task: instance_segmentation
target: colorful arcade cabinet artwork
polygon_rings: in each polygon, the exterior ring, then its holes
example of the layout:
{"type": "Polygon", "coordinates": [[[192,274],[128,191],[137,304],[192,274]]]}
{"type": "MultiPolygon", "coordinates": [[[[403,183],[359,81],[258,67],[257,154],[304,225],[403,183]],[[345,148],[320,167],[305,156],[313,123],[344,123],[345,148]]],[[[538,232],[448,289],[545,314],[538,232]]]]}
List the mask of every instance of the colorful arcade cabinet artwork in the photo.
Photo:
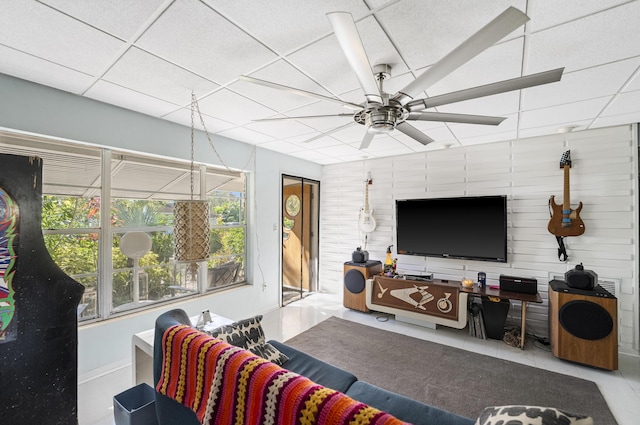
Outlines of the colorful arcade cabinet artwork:
{"type": "Polygon", "coordinates": [[[18,209],[6,192],[0,187],[0,344],[9,341],[14,340],[16,336],[16,326],[13,320],[15,312],[15,308],[14,291],[12,285],[13,270],[15,261],[14,241],[16,237],[16,223],[18,215],[18,209]]]}
{"type": "Polygon", "coordinates": [[[41,158],[0,154],[0,318],[2,322],[0,342],[0,424],[6,425],[44,424],[51,425],[77,425],[77,307],[85,288],[62,271],[52,259],[45,245],[42,230],[42,162],[41,158]]]}

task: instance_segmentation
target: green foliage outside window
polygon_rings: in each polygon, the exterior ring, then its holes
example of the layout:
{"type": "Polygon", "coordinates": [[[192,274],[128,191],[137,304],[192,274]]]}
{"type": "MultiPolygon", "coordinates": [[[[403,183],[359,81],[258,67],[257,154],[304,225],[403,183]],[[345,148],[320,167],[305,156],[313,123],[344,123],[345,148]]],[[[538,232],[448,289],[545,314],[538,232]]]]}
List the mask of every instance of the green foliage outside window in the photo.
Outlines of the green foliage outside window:
{"type": "MultiPolygon", "coordinates": [[[[115,232],[112,243],[112,307],[117,308],[133,302],[133,261],[120,252],[120,238],[130,229],[147,229],[152,241],[152,249],[139,260],[138,266],[144,275],[145,287],[141,288],[140,299],[152,301],[185,294],[176,292],[169,287],[181,284],[182,268],[171,261],[173,254],[173,201],[114,199],[111,206],[110,225],[115,232]]],[[[43,196],[42,223],[43,229],[57,230],[55,234],[45,234],[45,244],[54,261],[68,274],[85,285],[89,306],[82,317],[94,317],[97,313],[97,289],[99,262],[100,199],[65,196],[48,196],[43,196]]],[[[210,267],[230,261],[240,262],[244,266],[245,235],[244,226],[244,194],[221,192],[210,198],[210,209],[212,218],[210,267]]]]}

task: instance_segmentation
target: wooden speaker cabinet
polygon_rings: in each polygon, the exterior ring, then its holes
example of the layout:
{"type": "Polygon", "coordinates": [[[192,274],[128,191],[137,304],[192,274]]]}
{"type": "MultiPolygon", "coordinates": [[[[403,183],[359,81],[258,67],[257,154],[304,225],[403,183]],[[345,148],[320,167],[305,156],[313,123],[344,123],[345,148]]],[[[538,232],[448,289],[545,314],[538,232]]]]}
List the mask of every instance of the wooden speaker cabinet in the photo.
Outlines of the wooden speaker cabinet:
{"type": "Polygon", "coordinates": [[[368,261],[364,263],[358,263],[348,262],[344,263],[343,305],[347,308],[364,312],[370,312],[366,305],[365,281],[382,272],[382,263],[379,261],[368,261]]]}
{"type": "Polygon", "coordinates": [[[549,285],[549,320],[550,342],[553,355],[559,358],[608,370],[618,370],[618,361],[617,299],[607,291],[598,286],[593,290],[582,290],[570,288],[562,281],[551,281],[549,285]]]}

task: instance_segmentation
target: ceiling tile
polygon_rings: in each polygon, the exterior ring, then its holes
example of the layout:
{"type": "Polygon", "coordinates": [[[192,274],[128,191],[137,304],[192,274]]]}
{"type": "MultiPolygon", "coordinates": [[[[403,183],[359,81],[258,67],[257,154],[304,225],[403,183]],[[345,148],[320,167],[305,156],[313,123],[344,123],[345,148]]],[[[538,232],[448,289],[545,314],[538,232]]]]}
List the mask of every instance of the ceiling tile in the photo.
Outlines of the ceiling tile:
{"type": "Polygon", "coordinates": [[[302,2],[295,0],[280,0],[276,2],[269,2],[268,7],[262,8],[259,13],[247,13],[247,11],[256,8],[255,0],[238,0],[234,1],[220,0],[204,0],[221,14],[277,52],[284,55],[332,32],[332,28],[325,15],[329,12],[336,11],[346,11],[352,13],[355,19],[359,19],[367,13],[368,9],[363,2],[346,2],[342,0],[324,0],[320,2],[302,2]]]}
{"type": "Polygon", "coordinates": [[[462,145],[466,146],[504,141],[509,140],[513,140],[517,138],[517,133],[514,129],[514,131],[501,132],[477,136],[469,137],[465,137],[459,138],[462,145]]]}
{"type": "Polygon", "coordinates": [[[0,73],[14,76],[40,84],[81,95],[93,82],[94,78],[86,74],[71,69],[7,47],[0,45],[0,73]]]}
{"type": "MultiPolygon", "coordinates": [[[[236,125],[207,115],[203,113],[202,115],[202,119],[205,123],[206,129],[210,134],[217,133],[236,127],[236,125]]],[[[182,108],[164,116],[163,118],[191,128],[191,112],[190,108],[182,108]]],[[[198,130],[204,131],[201,121],[200,115],[196,112],[194,117],[195,127],[198,130]]]]}
{"type": "Polygon", "coordinates": [[[100,75],[124,46],[123,42],[72,18],[34,1],[14,0],[3,0],[0,18],[0,42],[21,51],[90,75],[100,75]]]}
{"type": "Polygon", "coordinates": [[[611,62],[640,55],[640,46],[637,33],[629,28],[635,28],[640,14],[640,2],[636,1],[575,21],[532,34],[530,44],[527,72],[532,73],[562,67],[568,72],[611,62]]]}
{"type": "MultiPolygon", "coordinates": [[[[347,92],[360,87],[354,72],[350,66],[334,34],[321,40],[287,57],[293,64],[315,80],[322,82],[323,86],[334,94],[347,92]]],[[[357,27],[371,66],[382,63],[393,65],[393,72],[399,75],[406,72],[407,68],[380,26],[372,16],[357,22],[357,27]]]]}
{"type": "Polygon", "coordinates": [[[366,132],[364,125],[356,124],[358,125],[353,125],[339,131],[332,133],[332,137],[344,143],[352,143],[357,142],[359,146],[366,132]]]}
{"type": "MultiPolygon", "coordinates": [[[[362,150],[362,152],[377,154],[381,152],[388,151],[395,149],[400,149],[404,151],[408,150],[407,146],[402,143],[396,139],[392,137],[385,135],[376,135],[370,144],[367,148],[362,150]]],[[[353,142],[348,144],[355,148],[359,149],[361,141],[353,142]]]]}
{"type": "Polygon", "coordinates": [[[370,154],[376,157],[386,157],[407,154],[414,153],[415,151],[408,147],[404,145],[400,144],[387,144],[386,141],[379,141],[377,144],[379,148],[378,150],[372,150],[372,147],[369,148],[363,151],[366,154],[370,154]]]}
{"type": "MultiPolygon", "coordinates": [[[[556,134],[558,127],[576,125],[580,129],[640,122],[640,44],[634,30],[640,16],[640,0],[512,0],[439,2],[432,0],[371,0],[308,2],[281,0],[274,2],[203,0],[78,1],[74,0],[0,0],[0,72],[185,125],[192,125],[189,104],[191,89],[197,94],[208,132],[285,153],[295,151],[302,158],[321,164],[337,163],[459,146],[530,136],[556,134]],[[359,150],[365,128],[353,122],[352,111],[333,103],[237,80],[242,74],[359,104],[364,102],[364,94],[333,33],[326,12],[347,8],[353,15],[371,64],[388,61],[393,66],[390,78],[384,81],[384,91],[393,95],[511,5],[528,12],[532,20],[434,84],[428,91],[429,96],[460,90],[562,66],[567,66],[562,82],[439,106],[433,111],[509,117],[499,127],[411,121],[412,125],[436,141],[425,146],[397,130],[388,135],[377,135],[367,150],[359,150]],[[262,117],[347,114],[343,117],[257,122],[262,117]]],[[[201,130],[198,116],[195,128],[201,130]]]]}
{"type": "MultiPolygon", "coordinates": [[[[412,122],[411,125],[417,128],[436,142],[451,141],[455,141],[455,137],[447,126],[440,126],[424,130],[420,125],[422,123],[412,122]]],[[[422,150],[424,145],[423,145],[412,138],[399,131],[393,131],[392,137],[412,149],[422,150]]]]}
{"type": "MultiPolygon", "coordinates": [[[[286,114],[289,116],[314,116],[333,115],[345,113],[351,113],[352,111],[348,109],[342,108],[338,105],[328,102],[321,101],[290,111],[286,114]]],[[[350,117],[338,116],[336,117],[328,117],[312,118],[298,119],[303,123],[313,129],[321,131],[331,130],[346,124],[354,120],[350,117]]]]}
{"type": "Polygon", "coordinates": [[[306,137],[301,141],[303,145],[309,149],[317,150],[329,147],[336,146],[343,144],[342,142],[336,139],[331,136],[325,136],[311,141],[307,141],[314,136],[309,134],[309,137],[306,137]]]}
{"type": "Polygon", "coordinates": [[[283,139],[301,135],[307,135],[313,131],[312,128],[294,120],[284,120],[280,121],[270,121],[254,122],[245,126],[245,127],[274,137],[283,139]]]}
{"type": "Polygon", "coordinates": [[[276,112],[227,89],[223,89],[199,100],[200,111],[205,114],[217,117],[226,121],[238,124],[244,124],[251,123],[253,119],[270,117],[276,112]]]}
{"type": "Polygon", "coordinates": [[[535,109],[594,98],[606,96],[618,92],[640,64],[640,58],[631,59],[568,73],[563,74],[561,82],[525,89],[523,97],[523,110],[535,109]]]}
{"type": "MultiPolygon", "coordinates": [[[[394,43],[412,70],[434,64],[505,10],[512,5],[521,10],[525,10],[526,4],[524,0],[513,1],[503,0],[497,0],[489,2],[479,2],[471,0],[444,2],[438,2],[419,0],[406,0],[397,3],[380,11],[376,15],[394,43]]],[[[523,29],[518,29],[509,36],[511,37],[523,34],[523,29]]]]}
{"type": "Polygon", "coordinates": [[[552,125],[535,127],[524,129],[519,130],[518,135],[519,138],[524,138],[540,136],[553,134],[557,134],[559,129],[564,127],[575,126],[574,131],[578,131],[586,129],[587,127],[593,120],[589,119],[590,120],[576,120],[565,122],[563,122],[552,125]]]}
{"type": "Polygon", "coordinates": [[[561,24],[599,12],[623,3],[627,2],[627,0],[565,0],[561,1],[553,0],[535,0],[530,3],[527,13],[531,20],[529,25],[532,32],[536,32],[549,27],[561,24]]]}
{"type": "Polygon", "coordinates": [[[626,87],[625,86],[623,91],[631,91],[640,90],[640,68],[636,69],[635,73],[632,79],[626,87]]]}
{"type": "Polygon", "coordinates": [[[103,79],[177,105],[189,105],[191,101],[191,95],[192,91],[199,97],[209,93],[220,86],[137,48],[130,48],[105,75],[103,79]]]}
{"type": "Polygon", "coordinates": [[[220,84],[226,84],[240,76],[249,73],[265,63],[277,57],[255,39],[197,0],[178,0],[143,34],[136,44],[141,47],[182,67],[220,84]]]}
{"type": "Polygon", "coordinates": [[[361,152],[356,148],[347,144],[341,144],[343,143],[333,146],[316,149],[317,152],[336,157],[350,156],[355,155],[360,156],[361,152]]]}
{"type": "Polygon", "coordinates": [[[368,17],[357,22],[357,28],[362,40],[369,62],[372,67],[379,64],[387,64],[392,66],[392,75],[400,75],[409,71],[409,70],[403,59],[383,29],[374,17],[368,17]]]}
{"type": "Polygon", "coordinates": [[[427,91],[430,96],[442,94],[509,79],[515,78],[521,76],[523,42],[524,42],[523,36],[513,40],[500,44],[494,46],[484,51],[473,59],[442,79],[441,81],[435,84],[427,91]]]}
{"type": "Polygon", "coordinates": [[[221,132],[219,134],[228,138],[247,143],[252,144],[258,144],[274,140],[273,137],[259,133],[255,131],[244,128],[238,127],[232,129],[221,132]]]}
{"type": "Polygon", "coordinates": [[[589,128],[595,128],[612,126],[636,123],[640,123],[640,112],[634,112],[632,113],[605,117],[601,117],[595,120],[589,128]]]}
{"type": "Polygon", "coordinates": [[[636,91],[623,93],[615,97],[611,103],[601,114],[602,117],[627,114],[637,111],[638,107],[640,103],[640,90],[636,91]]]}
{"type": "MultiPolygon", "coordinates": [[[[282,90],[270,88],[240,80],[229,85],[228,88],[280,112],[284,112],[308,104],[317,102],[318,99],[292,93],[282,90]]],[[[322,95],[331,97],[331,94],[325,90],[319,85],[284,60],[280,60],[250,75],[251,77],[322,95]]]]}
{"type": "Polygon", "coordinates": [[[471,100],[444,105],[436,108],[440,112],[462,113],[467,114],[487,115],[502,116],[518,112],[520,95],[518,91],[513,91],[496,95],[488,96],[471,100]]]}
{"type": "Polygon", "coordinates": [[[135,0],[86,1],[68,0],[38,0],[48,5],[90,25],[100,29],[123,39],[127,39],[137,32],[165,1],[161,0],[135,0]]]}
{"type": "Polygon", "coordinates": [[[86,96],[100,101],[154,116],[160,117],[178,109],[178,105],[161,100],[115,84],[101,80],[95,83],[86,93],[86,96]]]}
{"type": "Polygon", "coordinates": [[[325,163],[327,164],[335,162],[333,158],[324,154],[315,151],[307,150],[302,150],[304,151],[291,152],[290,155],[299,158],[320,163],[325,163]]]}
{"type": "Polygon", "coordinates": [[[331,93],[335,95],[353,90],[360,86],[353,71],[349,65],[334,35],[331,35],[311,45],[288,56],[287,59],[295,66],[315,80],[321,83],[323,87],[331,93]]]}
{"type": "Polygon", "coordinates": [[[281,152],[287,154],[291,154],[297,152],[308,152],[308,150],[298,144],[290,143],[283,140],[277,140],[269,142],[261,143],[259,147],[281,152]]]}
{"type": "Polygon", "coordinates": [[[610,99],[610,97],[594,99],[535,110],[523,112],[520,121],[520,128],[523,129],[535,127],[539,127],[541,122],[548,125],[551,124],[570,123],[574,121],[580,121],[595,118],[610,99]]]}
{"type": "Polygon", "coordinates": [[[513,115],[507,115],[505,120],[498,126],[485,125],[463,124],[456,123],[449,126],[450,129],[458,139],[467,138],[477,136],[489,136],[510,131],[516,132],[518,119],[517,113],[513,115]]]}

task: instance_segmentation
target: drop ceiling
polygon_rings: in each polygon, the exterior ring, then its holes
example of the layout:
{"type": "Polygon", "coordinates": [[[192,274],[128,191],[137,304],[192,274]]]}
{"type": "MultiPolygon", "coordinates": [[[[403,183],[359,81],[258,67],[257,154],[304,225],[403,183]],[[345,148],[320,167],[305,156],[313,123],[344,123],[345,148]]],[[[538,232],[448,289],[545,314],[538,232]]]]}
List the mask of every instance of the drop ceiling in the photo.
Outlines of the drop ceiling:
{"type": "Polygon", "coordinates": [[[640,122],[640,1],[582,0],[476,1],[386,0],[273,0],[268,2],[215,0],[2,0],[0,7],[0,72],[188,126],[191,92],[195,92],[209,132],[322,164],[328,164],[557,133],[560,128],[573,127],[577,130],[640,122]],[[436,142],[424,146],[398,131],[376,137],[367,149],[359,150],[365,128],[357,124],[336,132],[329,131],[350,122],[344,117],[258,122],[266,118],[350,112],[333,103],[276,90],[239,80],[238,76],[245,75],[361,104],[364,96],[325,15],[333,10],[351,12],[371,64],[392,64],[392,76],[386,83],[386,91],[394,93],[510,6],[523,10],[531,21],[429,88],[424,97],[431,96],[561,67],[566,68],[560,82],[438,107],[436,111],[508,117],[498,126],[427,122],[411,122],[436,142]]]}

